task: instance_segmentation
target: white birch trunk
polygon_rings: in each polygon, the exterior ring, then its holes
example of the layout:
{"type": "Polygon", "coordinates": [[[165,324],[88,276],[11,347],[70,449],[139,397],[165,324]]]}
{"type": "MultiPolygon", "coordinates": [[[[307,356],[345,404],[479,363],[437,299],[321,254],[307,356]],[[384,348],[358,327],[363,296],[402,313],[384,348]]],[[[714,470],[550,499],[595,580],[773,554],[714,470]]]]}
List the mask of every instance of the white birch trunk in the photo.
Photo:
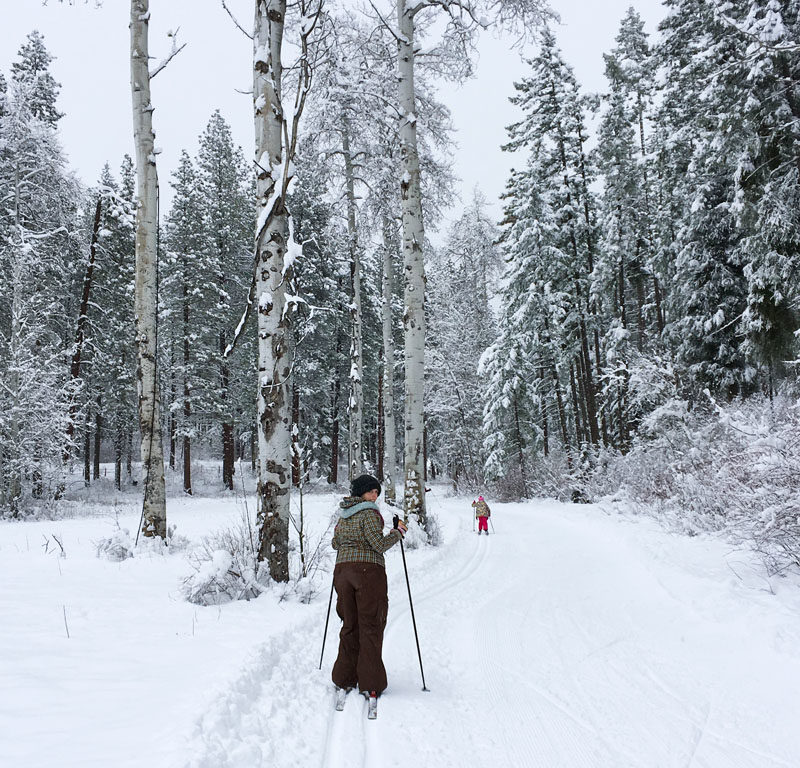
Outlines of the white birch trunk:
{"type": "Polygon", "coordinates": [[[384,437],[383,483],[387,502],[395,503],[396,497],[397,468],[396,447],[396,431],[394,413],[394,384],[393,380],[394,356],[393,322],[392,313],[392,285],[394,240],[390,235],[391,222],[386,216],[383,225],[383,239],[384,245],[382,279],[383,303],[383,352],[384,362],[383,381],[384,437]]]}
{"type": "Polygon", "coordinates": [[[363,365],[362,330],[361,269],[356,224],[356,209],[353,166],[350,148],[349,124],[347,120],[342,119],[342,145],[345,168],[349,252],[351,263],[351,303],[350,307],[351,323],[350,367],[349,379],[350,391],[348,404],[349,424],[349,480],[351,481],[363,472],[362,438],[363,430],[363,365]]]}
{"type": "Polygon", "coordinates": [[[288,223],[283,201],[275,197],[281,194],[285,147],[282,139],[283,111],[281,100],[281,52],[286,5],[286,0],[256,0],[254,30],[254,80],[253,84],[255,141],[257,168],[257,201],[259,217],[256,234],[257,277],[256,281],[258,344],[258,496],[259,559],[268,561],[271,579],[286,582],[289,577],[288,553],[289,509],[291,478],[291,332],[286,307],[286,276],[284,271],[288,234],[288,223]]]}
{"type": "Polygon", "coordinates": [[[424,404],[425,330],[424,299],[425,281],[423,255],[424,232],[421,199],[419,162],[416,131],[414,72],[414,13],[406,8],[406,0],[398,0],[398,39],[399,127],[402,168],[401,188],[402,212],[402,245],[404,269],[405,392],[404,491],[404,515],[417,514],[421,526],[426,527],[424,473],[424,404]]]}
{"type": "Polygon", "coordinates": [[[158,215],[158,185],[151,102],[148,46],[149,0],[132,0],[130,28],[131,56],[131,81],[134,135],[137,173],[137,199],[135,247],[135,322],[137,349],[137,377],[142,468],[144,489],[142,533],[146,536],[166,538],[166,503],[160,415],[160,399],[157,374],[157,320],[158,280],[157,245],[158,215]]]}

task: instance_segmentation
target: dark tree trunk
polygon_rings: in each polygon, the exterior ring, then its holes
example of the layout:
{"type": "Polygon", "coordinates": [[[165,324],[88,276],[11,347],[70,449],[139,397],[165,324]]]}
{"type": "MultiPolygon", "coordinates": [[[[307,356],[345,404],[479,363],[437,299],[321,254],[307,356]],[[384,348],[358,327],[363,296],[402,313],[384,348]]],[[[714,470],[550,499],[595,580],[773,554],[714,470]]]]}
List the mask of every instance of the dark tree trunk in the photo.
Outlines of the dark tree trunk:
{"type": "MultiPolygon", "coordinates": [[[[72,388],[69,410],[69,417],[66,432],[69,444],[74,437],[78,405],[75,398],[76,394],[75,389],[77,380],[80,376],[81,360],[88,320],[88,310],[93,277],[93,271],[96,258],[96,251],[99,234],[101,218],[102,198],[98,198],[96,205],[89,254],[89,259],[84,277],[75,340],[75,344],[70,369],[70,380],[72,388]]],[[[69,456],[65,454],[65,461],[69,456]]]]}
{"type": "Polygon", "coordinates": [[[427,428],[427,423],[424,419],[423,424],[423,481],[427,483],[428,475],[428,451],[427,428]]]}
{"type": "MultiPolygon", "coordinates": [[[[170,407],[169,412],[169,421],[168,425],[169,433],[169,444],[168,465],[171,471],[175,471],[176,444],[177,438],[177,421],[174,410],[170,407]]],[[[176,381],[174,373],[175,364],[174,355],[174,349],[171,344],[170,357],[170,406],[176,401],[176,381]]]]}
{"type": "Polygon", "coordinates": [[[557,371],[555,364],[551,364],[551,372],[553,387],[555,394],[562,440],[566,454],[569,468],[571,471],[573,464],[572,460],[571,447],[568,432],[567,421],[563,397],[557,371]]]}
{"type": "Polygon", "coordinates": [[[384,476],[385,431],[384,422],[383,383],[383,364],[381,364],[378,375],[378,400],[377,409],[378,413],[377,424],[377,477],[382,480],[384,476]]]}
{"type": "Polygon", "coordinates": [[[543,454],[546,459],[549,455],[549,430],[546,405],[544,397],[541,398],[540,405],[540,409],[542,422],[543,442],[543,454]]]}
{"type": "Polygon", "coordinates": [[[291,462],[292,484],[295,487],[299,487],[301,483],[301,463],[299,437],[300,405],[299,390],[295,381],[293,381],[292,394],[292,402],[291,415],[292,421],[291,444],[291,462]]]}
{"type": "Polygon", "coordinates": [[[581,420],[582,411],[579,403],[578,390],[576,383],[576,377],[574,369],[574,364],[570,362],[570,385],[574,415],[576,439],[579,446],[584,442],[584,432],[582,428],[582,418],[581,420]]]}
{"type": "Polygon", "coordinates": [[[93,454],[93,479],[96,480],[100,478],[100,459],[102,432],[102,415],[101,411],[102,405],[102,400],[100,395],[97,396],[97,410],[95,414],[94,450],[93,454]]]}
{"type": "Polygon", "coordinates": [[[114,441],[114,482],[116,490],[121,490],[122,462],[124,442],[124,438],[121,426],[118,426],[116,430],[114,441]]]}
{"type": "Polygon", "coordinates": [[[91,436],[89,426],[89,415],[87,411],[85,422],[84,439],[84,481],[85,487],[89,487],[91,483],[91,436]]]}
{"type": "Polygon", "coordinates": [[[524,440],[522,434],[519,413],[518,402],[515,395],[514,402],[514,412],[515,426],[517,441],[518,456],[520,476],[522,487],[522,493],[523,497],[528,497],[526,470],[524,452],[524,440]]]}
{"type": "Polygon", "coordinates": [[[235,459],[234,444],[233,434],[234,430],[233,424],[229,421],[222,424],[223,462],[223,485],[228,490],[233,490],[233,483],[235,459]]]}
{"type": "MultiPolygon", "coordinates": [[[[229,392],[229,369],[226,361],[222,362],[221,370],[222,410],[223,414],[222,437],[223,461],[222,474],[223,484],[226,489],[233,490],[234,467],[235,463],[234,437],[234,428],[231,415],[225,413],[228,406],[229,392]]],[[[220,349],[220,355],[224,361],[224,353],[227,346],[226,335],[223,330],[219,335],[220,349]]]]}
{"type": "Polygon", "coordinates": [[[340,426],[339,415],[339,402],[341,385],[338,368],[335,373],[334,380],[331,385],[331,433],[330,437],[331,447],[330,465],[328,479],[328,483],[336,485],[338,481],[339,441],[340,426]]]}
{"type": "Polygon", "coordinates": [[[191,441],[189,435],[184,435],[183,438],[182,452],[183,456],[183,486],[184,492],[188,495],[193,495],[191,471],[191,441]]]}
{"type": "Polygon", "coordinates": [[[656,307],[656,317],[659,336],[663,334],[665,323],[663,310],[661,289],[658,277],[654,275],[653,278],[654,296],[656,307]]]}

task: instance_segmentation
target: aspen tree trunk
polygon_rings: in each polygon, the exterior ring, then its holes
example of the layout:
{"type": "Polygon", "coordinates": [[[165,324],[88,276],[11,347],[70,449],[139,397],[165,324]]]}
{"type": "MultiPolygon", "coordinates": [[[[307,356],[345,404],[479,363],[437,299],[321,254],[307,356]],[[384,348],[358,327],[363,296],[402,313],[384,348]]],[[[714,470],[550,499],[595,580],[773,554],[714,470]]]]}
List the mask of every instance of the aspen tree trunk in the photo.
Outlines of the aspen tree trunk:
{"type": "Polygon", "coordinates": [[[394,351],[392,308],[392,298],[393,294],[392,281],[393,254],[394,250],[390,227],[390,221],[387,215],[384,220],[383,229],[383,237],[384,241],[382,271],[383,311],[382,323],[383,337],[383,360],[384,366],[382,379],[383,431],[383,473],[382,482],[387,503],[396,503],[397,466],[396,451],[396,436],[393,369],[394,365],[394,351]]]}
{"type": "Polygon", "coordinates": [[[347,120],[342,119],[342,146],[345,169],[349,254],[351,267],[351,302],[350,306],[351,322],[350,367],[349,377],[350,391],[348,404],[349,422],[348,476],[350,481],[363,472],[363,448],[362,444],[364,403],[363,402],[363,370],[361,268],[356,225],[356,211],[354,173],[350,145],[350,127],[347,120]]]}
{"type": "Polygon", "coordinates": [[[404,515],[417,514],[421,526],[426,530],[424,442],[424,404],[425,332],[424,300],[425,280],[423,256],[424,232],[421,200],[420,173],[416,129],[414,74],[414,10],[406,7],[406,0],[398,0],[398,47],[399,123],[400,151],[403,171],[401,180],[402,244],[404,271],[405,390],[404,503],[404,515]]]}
{"type": "Polygon", "coordinates": [[[283,109],[281,101],[281,53],[286,6],[285,0],[256,0],[254,27],[254,79],[253,86],[255,141],[257,168],[257,201],[259,222],[256,234],[258,333],[258,494],[259,560],[268,562],[270,577],[276,581],[289,581],[288,550],[289,508],[291,476],[290,457],[291,420],[290,403],[291,384],[290,329],[286,308],[284,261],[287,246],[288,224],[283,201],[272,197],[280,194],[285,149],[282,142],[283,109]]]}
{"type": "Polygon", "coordinates": [[[157,372],[157,273],[158,185],[151,102],[148,46],[149,0],[132,0],[130,29],[132,105],[137,174],[137,198],[135,249],[135,319],[137,350],[137,377],[142,469],[144,489],[142,533],[146,536],[166,538],[166,509],[163,452],[161,437],[160,401],[157,372]]]}

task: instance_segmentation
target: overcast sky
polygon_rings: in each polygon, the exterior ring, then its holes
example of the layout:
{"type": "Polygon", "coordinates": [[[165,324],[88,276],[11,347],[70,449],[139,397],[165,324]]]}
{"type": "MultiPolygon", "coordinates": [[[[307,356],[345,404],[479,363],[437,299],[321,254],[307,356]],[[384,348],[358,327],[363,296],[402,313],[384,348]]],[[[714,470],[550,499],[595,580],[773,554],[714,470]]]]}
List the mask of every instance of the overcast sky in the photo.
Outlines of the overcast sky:
{"type": "MultiPolygon", "coordinates": [[[[125,151],[133,155],[129,70],[129,0],[103,0],[101,7],[78,0],[72,5],[51,0],[0,0],[0,70],[6,74],[28,32],[38,28],[55,59],[51,71],[62,86],[59,107],[66,115],[59,123],[64,147],[71,165],[86,184],[95,182],[106,160],[116,172],[125,151]]],[[[252,155],[253,127],[250,97],[236,92],[251,88],[252,44],[231,22],[218,0],[151,0],[150,53],[159,61],[169,50],[167,31],[180,27],[179,39],[188,46],[153,82],[154,123],[157,144],[163,151],[158,160],[163,199],[171,199],[167,184],[182,149],[195,153],[198,136],[214,109],[219,108],[248,157],[252,155]]],[[[477,185],[491,202],[502,192],[513,159],[498,148],[506,139],[505,126],[519,118],[517,110],[507,102],[514,89],[512,83],[526,72],[518,52],[510,50],[509,41],[485,33],[480,44],[476,78],[461,86],[443,84],[441,98],[452,110],[458,146],[454,163],[461,180],[461,196],[466,202],[477,185]]],[[[563,21],[556,32],[567,59],[574,67],[579,81],[587,91],[602,91],[605,86],[602,56],[614,43],[620,21],[631,4],[640,12],[652,37],[664,11],[658,0],[551,0],[563,21]]],[[[230,0],[229,6],[246,27],[251,25],[253,0],[230,0]]]]}

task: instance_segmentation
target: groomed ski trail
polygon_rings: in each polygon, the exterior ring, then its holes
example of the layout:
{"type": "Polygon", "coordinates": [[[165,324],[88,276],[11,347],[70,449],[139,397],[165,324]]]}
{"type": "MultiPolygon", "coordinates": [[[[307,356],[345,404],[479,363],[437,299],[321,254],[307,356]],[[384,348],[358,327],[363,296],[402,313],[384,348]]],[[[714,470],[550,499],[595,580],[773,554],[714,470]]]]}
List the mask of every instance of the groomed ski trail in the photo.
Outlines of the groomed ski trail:
{"type": "MultiPolygon", "coordinates": [[[[390,656],[393,639],[406,633],[412,642],[415,666],[410,689],[414,690],[413,679],[418,681],[416,688],[423,697],[431,697],[431,691],[423,692],[405,579],[402,566],[392,574],[390,586],[390,608],[384,638],[384,657],[390,682],[388,691],[379,700],[377,720],[366,722],[366,703],[361,695],[356,696],[361,706],[355,724],[352,718],[336,717],[344,713],[334,712],[330,720],[323,756],[322,768],[340,768],[358,766],[372,766],[379,768],[385,764],[384,743],[391,744],[398,729],[403,730],[402,713],[391,691],[397,689],[392,668],[394,661],[390,656]],[[360,740],[364,747],[360,760],[351,753],[339,753],[340,744],[351,744],[360,740]],[[366,732],[366,739],[360,738],[366,732]]],[[[488,555],[485,538],[476,537],[459,540],[459,556],[447,562],[441,579],[432,584],[417,578],[416,589],[413,572],[409,574],[416,614],[420,606],[437,599],[448,590],[465,582],[481,565],[488,555]]],[[[403,647],[407,644],[400,640],[399,645],[403,647]]],[[[354,692],[348,696],[348,700],[354,696],[354,692]]],[[[404,690],[408,681],[403,681],[404,690]]]]}
{"type": "Polygon", "coordinates": [[[598,509],[547,502],[492,506],[497,530],[487,537],[474,534],[468,502],[448,499],[433,507],[444,528],[445,544],[441,549],[406,552],[428,691],[423,693],[400,552],[387,553],[390,605],[383,650],[390,686],[380,700],[377,721],[368,721],[366,700],[352,691],[342,712],[335,712],[330,670],[336,652],[338,624],[333,611],[323,671],[315,670],[325,605],[287,637],[266,643],[214,710],[199,720],[191,768],[281,768],[293,766],[328,768],[491,768],[498,765],[542,768],[796,768],[800,741],[794,721],[796,691],[800,685],[800,599],[777,600],[759,587],[729,577],[728,547],[714,540],[671,536],[653,524],[609,516],[598,509]]]}

